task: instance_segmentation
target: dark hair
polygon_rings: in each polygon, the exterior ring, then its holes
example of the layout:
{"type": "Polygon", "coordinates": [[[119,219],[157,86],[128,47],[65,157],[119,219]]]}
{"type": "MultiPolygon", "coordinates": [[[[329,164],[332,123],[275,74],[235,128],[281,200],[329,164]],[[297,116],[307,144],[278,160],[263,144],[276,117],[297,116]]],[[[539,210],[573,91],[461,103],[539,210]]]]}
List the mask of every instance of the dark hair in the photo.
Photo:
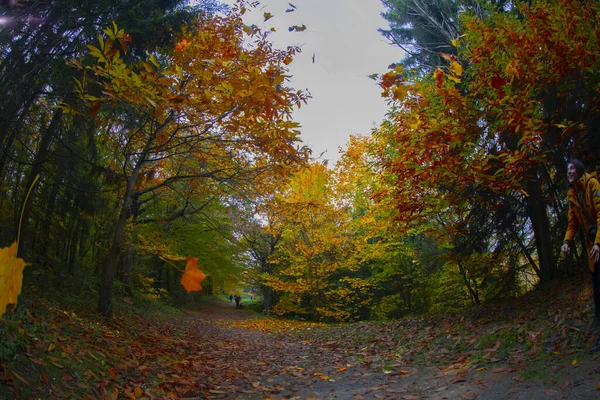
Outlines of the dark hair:
{"type": "Polygon", "coordinates": [[[579,175],[579,176],[583,176],[585,168],[584,169],[584,165],[580,160],[576,159],[572,159],[570,160],[569,160],[568,164],[572,164],[576,170],[579,175]]]}

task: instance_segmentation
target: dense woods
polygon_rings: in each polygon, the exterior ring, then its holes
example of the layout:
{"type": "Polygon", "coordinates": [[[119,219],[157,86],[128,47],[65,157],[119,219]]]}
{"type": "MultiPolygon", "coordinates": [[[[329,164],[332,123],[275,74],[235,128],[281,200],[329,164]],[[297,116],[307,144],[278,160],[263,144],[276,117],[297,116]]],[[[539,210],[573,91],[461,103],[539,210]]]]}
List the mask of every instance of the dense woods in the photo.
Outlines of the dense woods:
{"type": "Polygon", "coordinates": [[[111,316],[114,297],[144,295],[180,304],[191,299],[178,284],[188,255],[198,258],[198,267],[206,273],[202,295],[233,293],[244,290],[261,295],[265,312],[320,321],[382,320],[429,313],[455,311],[496,300],[520,296],[538,286],[587,268],[581,240],[566,259],[558,254],[566,227],[566,161],[573,156],[581,159],[594,171],[600,154],[600,48],[599,3],[595,1],[458,1],[384,0],[389,28],[380,33],[398,48],[398,63],[376,80],[389,102],[389,112],[377,129],[352,135],[335,166],[314,159],[301,141],[301,128],[293,119],[293,111],[310,100],[310,93],[295,89],[287,68],[301,48],[275,49],[266,29],[244,23],[244,13],[257,5],[241,1],[231,8],[209,0],[193,3],[154,0],[87,3],[60,0],[0,5],[0,105],[0,247],[9,247],[20,236],[17,255],[28,262],[23,283],[44,289],[75,281],[86,295],[96,295],[99,313],[111,316]]]}

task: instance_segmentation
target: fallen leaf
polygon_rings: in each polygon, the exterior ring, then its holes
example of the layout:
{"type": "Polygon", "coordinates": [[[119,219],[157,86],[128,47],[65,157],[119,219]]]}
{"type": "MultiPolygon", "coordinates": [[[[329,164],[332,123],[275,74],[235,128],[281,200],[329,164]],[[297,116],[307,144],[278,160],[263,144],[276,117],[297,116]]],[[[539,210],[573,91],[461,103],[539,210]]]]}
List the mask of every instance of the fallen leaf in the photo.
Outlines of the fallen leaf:
{"type": "Polygon", "coordinates": [[[49,384],[49,381],[47,375],[43,373],[41,373],[40,376],[40,380],[47,385],[49,384]]]}
{"type": "Polygon", "coordinates": [[[420,396],[408,395],[403,395],[401,398],[405,400],[420,400],[421,398],[420,396]]]}
{"type": "Polygon", "coordinates": [[[570,383],[570,381],[565,381],[562,386],[562,390],[564,390],[569,387],[570,383]]]}
{"type": "Polygon", "coordinates": [[[523,378],[520,376],[513,376],[512,379],[518,382],[524,382],[524,378],[523,378]]]}
{"type": "Polygon", "coordinates": [[[134,395],[135,393],[136,398],[138,398],[142,396],[143,396],[144,392],[140,387],[136,387],[134,390],[134,395]]]}
{"type": "Polygon", "coordinates": [[[14,377],[18,379],[20,381],[27,385],[29,385],[29,382],[22,377],[14,371],[10,370],[10,371],[14,377]]]}
{"type": "Polygon", "coordinates": [[[466,399],[472,400],[477,398],[478,396],[478,394],[476,393],[465,393],[460,395],[461,398],[466,399]]]}

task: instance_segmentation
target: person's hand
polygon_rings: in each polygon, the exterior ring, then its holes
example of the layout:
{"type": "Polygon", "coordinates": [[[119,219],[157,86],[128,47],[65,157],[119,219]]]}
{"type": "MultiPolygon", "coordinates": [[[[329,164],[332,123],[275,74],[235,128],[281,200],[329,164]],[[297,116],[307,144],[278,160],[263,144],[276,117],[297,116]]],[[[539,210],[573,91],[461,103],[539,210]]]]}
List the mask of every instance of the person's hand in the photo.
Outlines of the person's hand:
{"type": "Polygon", "coordinates": [[[568,243],[564,243],[561,248],[561,253],[562,251],[563,255],[566,255],[567,254],[569,249],[569,245],[568,243]]]}
{"type": "Polygon", "coordinates": [[[595,244],[592,248],[590,252],[590,256],[592,260],[596,263],[599,261],[600,261],[600,246],[599,244],[595,244]]]}

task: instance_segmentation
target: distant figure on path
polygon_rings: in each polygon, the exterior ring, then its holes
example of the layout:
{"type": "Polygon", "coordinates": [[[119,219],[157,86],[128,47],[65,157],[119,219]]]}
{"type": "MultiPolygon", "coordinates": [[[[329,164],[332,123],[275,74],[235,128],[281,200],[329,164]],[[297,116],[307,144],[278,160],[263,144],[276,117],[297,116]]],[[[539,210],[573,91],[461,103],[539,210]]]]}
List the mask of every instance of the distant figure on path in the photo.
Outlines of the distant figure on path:
{"type": "Polygon", "coordinates": [[[237,295],[233,298],[235,298],[236,308],[237,309],[241,308],[240,301],[241,301],[241,297],[238,295],[237,295]]]}
{"type": "Polygon", "coordinates": [[[231,293],[229,296],[229,302],[231,303],[233,300],[233,296],[231,293]]]}
{"type": "MultiPolygon", "coordinates": [[[[570,186],[567,196],[569,205],[568,218],[568,226],[561,249],[563,255],[567,253],[579,229],[583,229],[585,233],[585,240],[589,258],[589,267],[592,272],[593,293],[595,309],[595,317],[588,330],[589,335],[600,329],[600,236],[597,229],[600,218],[600,184],[595,173],[590,174],[584,172],[584,166],[582,162],[576,159],[571,159],[567,167],[567,176],[570,186]]],[[[591,351],[600,350],[600,341],[592,347],[591,351]]]]}

